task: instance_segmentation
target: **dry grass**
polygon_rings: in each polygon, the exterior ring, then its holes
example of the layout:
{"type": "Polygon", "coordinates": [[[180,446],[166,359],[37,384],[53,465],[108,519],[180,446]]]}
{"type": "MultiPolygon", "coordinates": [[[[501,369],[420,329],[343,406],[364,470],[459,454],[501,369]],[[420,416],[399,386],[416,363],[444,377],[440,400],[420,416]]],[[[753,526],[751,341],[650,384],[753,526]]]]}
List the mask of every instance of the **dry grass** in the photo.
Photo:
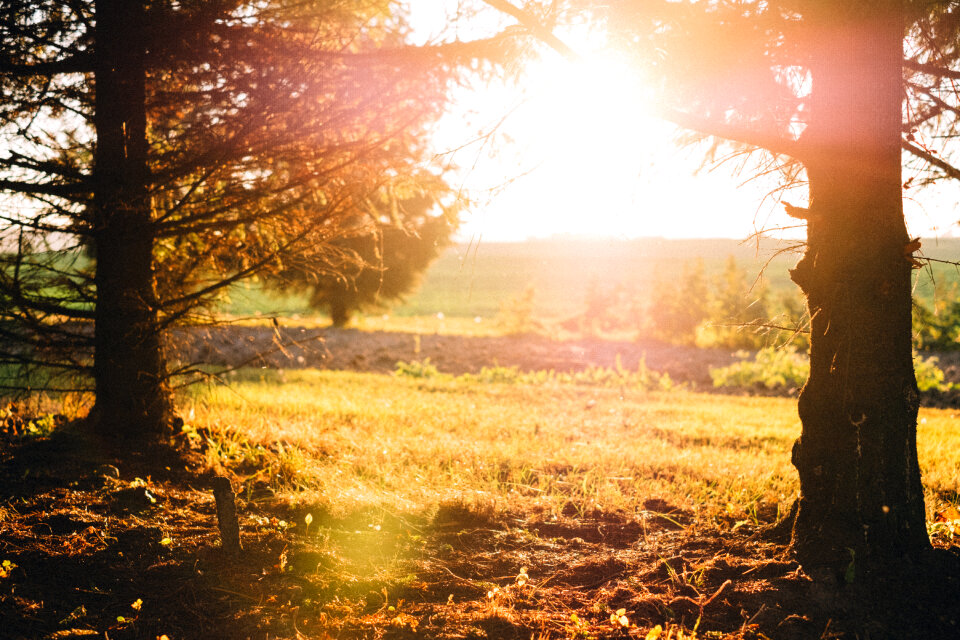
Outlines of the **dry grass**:
{"type": "MultiPolygon", "coordinates": [[[[340,515],[351,511],[428,512],[453,501],[502,512],[540,512],[557,515],[566,509],[638,514],[660,500],[690,514],[697,523],[773,522],[786,513],[797,492],[796,474],[789,462],[789,450],[800,429],[794,400],[560,385],[521,385],[470,383],[454,379],[415,379],[371,374],[257,370],[234,377],[228,386],[196,391],[182,401],[190,424],[212,428],[210,461],[250,473],[248,484],[267,481],[292,501],[340,515]]],[[[927,409],[921,413],[919,444],[931,515],[956,499],[960,474],[960,436],[953,427],[953,412],[927,409]]]]}
{"type": "MultiPolygon", "coordinates": [[[[655,637],[660,624],[663,638],[854,638],[873,629],[870,611],[825,609],[810,594],[810,583],[783,547],[757,527],[784,517],[798,489],[788,452],[799,431],[795,400],[728,396],[550,383],[535,385],[484,383],[446,376],[419,378],[338,372],[259,370],[236,375],[229,386],[198,391],[182,400],[196,439],[207,441],[207,462],[233,470],[243,483],[248,512],[247,537],[274,557],[283,589],[300,580],[313,595],[290,600],[300,615],[298,633],[327,637],[560,638],[655,637]]],[[[927,485],[932,530],[941,547],[950,543],[952,531],[933,517],[956,499],[958,435],[949,411],[923,410],[919,447],[927,485]]],[[[285,615],[283,606],[270,612],[276,620],[285,615]]]]}
{"type": "MultiPolygon", "coordinates": [[[[0,637],[211,638],[517,639],[655,638],[719,640],[954,637],[959,580],[937,566],[877,594],[814,584],[791,558],[778,529],[756,526],[776,520],[797,491],[788,451],[799,430],[794,401],[604,387],[544,382],[535,385],[486,383],[437,375],[418,378],[340,372],[256,370],[236,375],[228,388],[195,389],[180,398],[191,447],[112,451],[80,428],[19,435],[0,431],[0,481],[12,498],[0,507],[0,637]],[[237,556],[221,550],[208,468],[226,469],[236,480],[243,552],[237,556]],[[902,607],[903,593],[911,593],[910,607],[902,607]]],[[[932,514],[956,498],[958,438],[948,411],[922,412],[920,446],[932,514]]],[[[943,559],[957,559],[957,549],[946,551],[951,524],[931,522],[943,559]]]]}

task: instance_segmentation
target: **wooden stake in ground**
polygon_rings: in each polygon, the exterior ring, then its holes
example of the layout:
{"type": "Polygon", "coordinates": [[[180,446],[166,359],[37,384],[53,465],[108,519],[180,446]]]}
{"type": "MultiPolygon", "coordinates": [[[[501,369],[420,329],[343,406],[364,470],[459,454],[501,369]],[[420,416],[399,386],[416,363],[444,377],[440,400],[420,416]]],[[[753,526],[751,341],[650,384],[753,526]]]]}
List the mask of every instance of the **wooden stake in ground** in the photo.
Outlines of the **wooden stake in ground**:
{"type": "Polygon", "coordinates": [[[220,531],[222,548],[229,553],[239,553],[242,549],[239,534],[239,525],[235,503],[235,496],[229,479],[223,476],[216,476],[211,483],[216,503],[218,526],[220,531]]]}

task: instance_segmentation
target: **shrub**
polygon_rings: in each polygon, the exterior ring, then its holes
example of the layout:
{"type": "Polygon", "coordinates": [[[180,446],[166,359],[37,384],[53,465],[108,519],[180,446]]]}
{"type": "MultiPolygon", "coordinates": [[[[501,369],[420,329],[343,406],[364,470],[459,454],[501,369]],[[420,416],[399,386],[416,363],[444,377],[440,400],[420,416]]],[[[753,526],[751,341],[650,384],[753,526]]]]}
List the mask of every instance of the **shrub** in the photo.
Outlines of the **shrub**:
{"type": "Polygon", "coordinates": [[[923,392],[932,390],[947,391],[953,387],[958,386],[949,383],[945,383],[945,373],[938,367],[938,357],[922,357],[915,354],[914,359],[915,373],[919,390],[923,392]]]}
{"type": "Polygon", "coordinates": [[[588,283],[585,298],[585,309],[579,322],[581,330],[590,335],[596,335],[600,332],[621,331],[635,331],[640,327],[642,315],[640,297],[634,289],[619,282],[614,282],[607,285],[602,284],[600,279],[595,276],[588,283]]]}
{"type": "Polygon", "coordinates": [[[919,300],[914,300],[913,317],[914,345],[916,349],[924,351],[947,351],[960,349],[960,302],[956,301],[957,289],[955,285],[949,295],[944,298],[935,299],[930,307],[919,300]]]}
{"type": "MultiPolygon", "coordinates": [[[[710,369],[710,375],[715,387],[784,389],[795,389],[802,386],[809,375],[809,360],[807,355],[792,348],[783,348],[779,349],[768,347],[758,351],[752,360],[745,359],[726,367],[710,369]]],[[[938,366],[938,360],[935,356],[926,358],[915,355],[914,364],[918,387],[922,393],[933,390],[946,391],[959,386],[945,382],[945,373],[938,366]]]]}
{"type": "Polygon", "coordinates": [[[710,375],[715,387],[721,387],[783,389],[798,388],[804,384],[809,374],[809,362],[807,356],[791,348],[778,348],[768,347],[758,351],[752,360],[743,360],[726,367],[710,369],[710,375]]]}
{"type": "Polygon", "coordinates": [[[497,325],[501,327],[507,335],[519,335],[533,333],[538,327],[538,323],[533,319],[535,290],[533,286],[528,286],[524,291],[502,303],[496,321],[497,325]]]}

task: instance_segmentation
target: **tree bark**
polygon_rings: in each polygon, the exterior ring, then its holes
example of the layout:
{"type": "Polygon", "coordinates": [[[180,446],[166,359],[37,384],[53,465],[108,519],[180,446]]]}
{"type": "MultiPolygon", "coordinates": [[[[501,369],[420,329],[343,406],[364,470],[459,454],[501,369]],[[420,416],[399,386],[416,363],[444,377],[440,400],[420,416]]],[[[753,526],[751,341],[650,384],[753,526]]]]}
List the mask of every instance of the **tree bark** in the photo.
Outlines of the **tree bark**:
{"type": "Polygon", "coordinates": [[[342,296],[335,293],[329,298],[329,304],[331,319],[333,326],[338,328],[342,328],[346,326],[350,320],[351,312],[342,296]]]}
{"type": "Polygon", "coordinates": [[[810,65],[813,82],[809,125],[802,137],[810,189],[807,253],[790,274],[806,295],[811,318],[810,377],[798,400],[803,433],[793,447],[793,462],[800,475],[801,494],[791,542],[799,560],[806,568],[825,567],[849,579],[862,579],[873,568],[908,558],[918,560],[929,548],[916,445],[918,391],[913,369],[911,314],[911,264],[904,250],[909,241],[902,211],[900,138],[903,23],[899,1],[876,2],[834,3],[814,20],[810,65]]]}
{"type": "Polygon", "coordinates": [[[93,241],[96,258],[96,289],[94,377],[97,400],[91,417],[104,435],[142,438],[162,432],[172,416],[172,401],[165,381],[166,367],[160,332],[153,265],[154,236],[151,207],[147,153],[145,92],[144,9],[140,0],[96,0],[95,97],[95,128],[97,137],[94,168],[93,241]]]}

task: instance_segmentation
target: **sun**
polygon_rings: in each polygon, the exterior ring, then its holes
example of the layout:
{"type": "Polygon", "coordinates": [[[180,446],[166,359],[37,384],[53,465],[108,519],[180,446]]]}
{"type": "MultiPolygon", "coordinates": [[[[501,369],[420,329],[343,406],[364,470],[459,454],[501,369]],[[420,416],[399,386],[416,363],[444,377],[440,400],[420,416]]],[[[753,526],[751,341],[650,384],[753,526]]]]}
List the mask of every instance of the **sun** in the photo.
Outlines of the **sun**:
{"type": "MultiPolygon", "coordinates": [[[[755,229],[763,193],[756,189],[737,189],[741,181],[726,171],[698,172],[703,149],[677,147],[678,127],[656,117],[656,93],[641,72],[615,49],[606,48],[598,38],[589,38],[576,47],[578,60],[571,60],[550,51],[527,63],[517,84],[488,85],[467,97],[467,108],[495,125],[494,134],[473,149],[467,147],[458,152],[455,162],[465,169],[460,180],[475,202],[460,235],[465,241],[477,238],[517,240],[560,235],[582,237],[745,237],[755,229]]],[[[446,148],[457,148],[468,137],[461,114],[447,118],[446,148]]],[[[759,225],[768,224],[761,214],[759,225]]]]}
{"type": "Polygon", "coordinates": [[[569,235],[586,236],[656,235],[660,230],[655,220],[645,220],[644,210],[662,209],[660,201],[671,196],[670,184],[665,186],[661,169],[663,152],[672,153],[675,127],[652,116],[652,94],[637,71],[614,52],[602,51],[571,61],[557,56],[536,61],[525,71],[522,101],[502,126],[512,144],[498,151],[496,167],[507,177],[511,171],[519,177],[490,204],[496,209],[513,211],[512,223],[517,236],[569,235]]]}
{"type": "Polygon", "coordinates": [[[652,92],[647,88],[637,70],[633,69],[620,57],[613,53],[597,53],[575,61],[562,59],[541,63],[528,74],[542,74],[540,86],[532,99],[536,104],[536,113],[529,114],[535,122],[533,134],[545,139],[556,139],[561,132],[565,135],[565,143],[573,154],[603,150],[608,155],[604,162],[613,163],[636,156],[636,148],[629,145],[647,136],[652,128],[661,124],[650,116],[652,92]]]}

